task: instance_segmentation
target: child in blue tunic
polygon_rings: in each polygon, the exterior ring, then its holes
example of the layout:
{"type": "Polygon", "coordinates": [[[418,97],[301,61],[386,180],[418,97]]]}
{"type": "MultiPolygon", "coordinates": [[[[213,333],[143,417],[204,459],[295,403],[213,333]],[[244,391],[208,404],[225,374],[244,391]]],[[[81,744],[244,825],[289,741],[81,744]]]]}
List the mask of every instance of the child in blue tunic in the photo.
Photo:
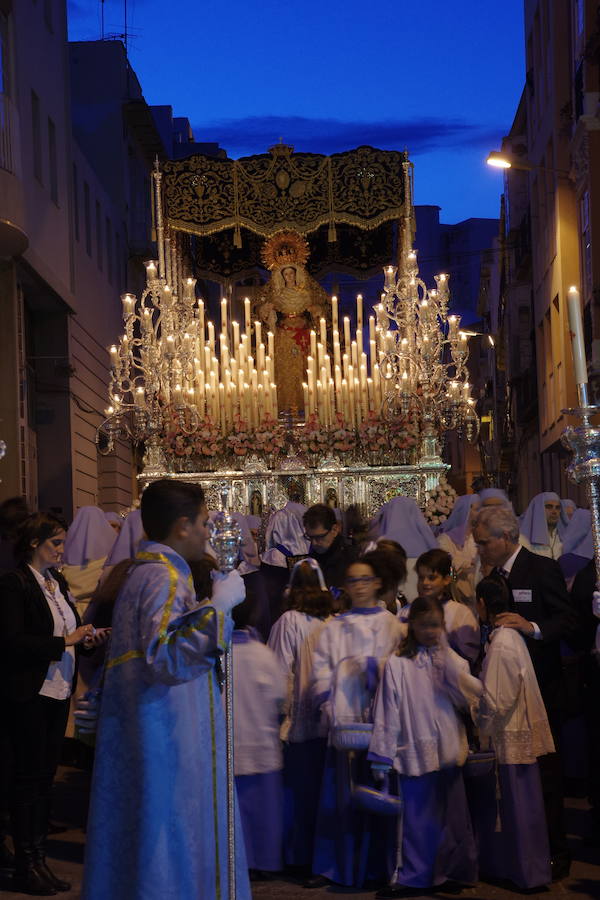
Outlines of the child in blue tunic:
{"type": "Polygon", "coordinates": [[[492,628],[486,650],[481,675],[484,688],[478,718],[481,741],[490,740],[497,758],[500,793],[497,799],[496,777],[478,778],[469,793],[474,826],[479,848],[479,862],[482,873],[495,878],[510,879],[519,889],[531,890],[551,882],[550,855],[542,790],[537,757],[555,750],[546,711],[525,640],[516,629],[494,626],[498,616],[513,609],[514,605],[507,583],[497,575],[479,581],[476,590],[479,617],[492,628]]]}
{"type": "Polygon", "coordinates": [[[234,770],[248,865],[251,880],[264,880],[282,868],[283,794],[282,768],[283,764],[282,748],[279,735],[280,717],[286,693],[285,675],[273,651],[263,644],[257,631],[250,626],[253,598],[248,598],[233,611],[235,628],[233,635],[234,744],[234,770]]]}
{"type": "Polygon", "coordinates": [[[375,775],[394,770],[399,774],[404,807],[398,830],[397,856],[390,887],[382,889],[376,896],[384,898],[413,895],[416,890],[433,890],[442,886],[454,888],[448,881],[473,883],[477,877],[476,852],[466,800],[461,768],[466,759],[468,750],[465,728],[456,711],[475,709],[481,690],[481,683],[469,674],[468,664],[449,647],[445,634],[443,609],[435,598],[418,598],[411,603],[408,621],[408,634],[397,653],[387,661],[375,702],[373,734],[368,755],[375,775]]]}
{"type": "Polygon", "coordinates": [[[370,773],[365,750],[355,753],[351,765],[347,751],[336,749],[331,742],[336,720],[332,706],[332,693],[340,665],[355,659],[358,669],[365,661],[368,672],[365,690],[360,686],[360,674],[354,683],[349,679],[344,692],[349,699],[360,697],[364,714],[361,721],[368,724],[378,676],[386,659],[397,647],[405,633],[405,626],[393,615],[378,605],[380,593],[386,580],[386,556],[374,550],[350,564],[346,572],[344,587],[352,605],[349,610],[330,620],[320,632],[313,654],[313,695],[322,719],[330,728],[328,749],[321,788],[312,871],[322,879],[310,882],[307,886],[316,886],[326,878],[340,884],[359,887],[367,880],[383,880],[387,870],[386,824],[354,809],[351,792],[351,773],[361,781],[370,773]]]}
{"type": "Polygon", "coordinates": [[[309,870],[312,862],[319,793],[326,749],[326,727],[316,719],[312,702],[311,683],[314,647],[322,630],[331,617],[334,600],[326,586],[322,572],[316,560],[309,558],[296,562],[292,570],[287,595],[287,609],[272,627],[268,642],[288,677],[288,693],[285,718],[281,728],[281,737],[284,742],[284,861],[288,865],[309,870]]]}

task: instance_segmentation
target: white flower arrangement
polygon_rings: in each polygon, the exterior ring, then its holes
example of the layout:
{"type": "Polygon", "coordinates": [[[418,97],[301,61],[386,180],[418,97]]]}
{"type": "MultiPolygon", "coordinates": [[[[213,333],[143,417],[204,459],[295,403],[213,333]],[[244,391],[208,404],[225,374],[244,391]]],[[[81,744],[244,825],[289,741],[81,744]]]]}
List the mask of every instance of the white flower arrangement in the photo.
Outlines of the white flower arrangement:
{"type": "Polygon", "coordinates": [[[448,483],[445,476],[442,476],[437,486],[429,492],[424,511],[425,518],[432,527],[438,527],[446,521],[454,506],[457,496],[457,494],[453,487],[448,483]]]}

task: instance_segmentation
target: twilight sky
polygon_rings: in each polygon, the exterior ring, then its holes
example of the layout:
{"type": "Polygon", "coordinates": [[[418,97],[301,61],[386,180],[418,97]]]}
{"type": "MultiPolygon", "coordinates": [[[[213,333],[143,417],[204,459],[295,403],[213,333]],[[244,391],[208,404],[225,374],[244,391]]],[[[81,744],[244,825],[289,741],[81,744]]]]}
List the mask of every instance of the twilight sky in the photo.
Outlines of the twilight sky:
{"type": "MultiPolygon", "coordinates": [[[[294,3],[268,0],[126,0],[130,60],[149,104],[171,104],[176,115],[189,117],[197,140],[218,141],[231,158],[263,152],[281,137],[298,150],[333,153],[366,143],[382,149],[408,149],[415,166],[415,202],[442,206],[441,220],[450,224],[472,216],[497,217],[502,177],[484,164],[488,150],[499,147],[502,136],[509,131],[524,82],[523,35],[523,0],[505,0],[501,5],[475,0],[415,0],[410,4],[403,0],[298,0],[294,3]]],[[[73,41],[101,38],[100,9],[104,5],[105,36],[124,33],[124,0],[69,0],[69,36],[73,41]]]]}

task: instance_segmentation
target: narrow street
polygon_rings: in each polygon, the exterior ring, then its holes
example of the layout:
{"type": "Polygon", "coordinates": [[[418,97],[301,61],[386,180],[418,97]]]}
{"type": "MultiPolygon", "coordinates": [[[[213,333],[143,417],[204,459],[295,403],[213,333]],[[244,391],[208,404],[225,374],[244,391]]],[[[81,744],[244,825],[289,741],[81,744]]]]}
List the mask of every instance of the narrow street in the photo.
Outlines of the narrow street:
{"type": "MultiPolygon", "coordinates": [[[[57,895],[67,900],[79,898],[82,879],[89,775],[77,768],[62,767],[55,786],[54,821],[67,827],[65,831],[51,835],[49,842],[49,856],[58,875],[70,879],[73,886],[70,892],[57,895]]],[[[567,802],[567,824],[574,861],[570,878],[554,885],[546,891],[531,896],[538,897],[577,898],[581,900],[597,900],[600,896],[600,848],[585,846],[582,835],[586,826],[586,800],[569,798],[567,802]]],[[[297,878],[282,876],[268,882],[257,883],[252,887],[255,900],[290,900],[299,896],[311,900],[322,900],[333,895],[347,895],[357,900],[372,900],[375,891],[346,889],[337,886],[309,891],[305,890],[297,878]]],[[[461,896],[467,900],[508,900],[523,895],[514,891],[480,882],[476,887],[464,890],[461,896]]],[[[8,881],[0,881],[0,896],[7,899],[26,896],[9,890],[8,881]]],[[[180,900],[215,900],[201,895],[196,898],[180,898],[180,900]]],[[[449,896],[440,893],[432,896],[440,897],[449,896]]]]}

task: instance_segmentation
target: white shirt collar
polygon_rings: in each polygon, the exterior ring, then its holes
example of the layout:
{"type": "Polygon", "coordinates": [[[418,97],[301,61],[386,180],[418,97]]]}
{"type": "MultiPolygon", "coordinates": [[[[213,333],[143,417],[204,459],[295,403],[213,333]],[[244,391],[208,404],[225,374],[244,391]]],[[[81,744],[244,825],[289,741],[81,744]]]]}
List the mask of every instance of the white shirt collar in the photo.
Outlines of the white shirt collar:
{"type": "Polygon", "coordinates": [[[523,548],[519,545],[516,550],[505,562],[500,568],[509,576],[517,556],[521,549],[523,548]]]}

